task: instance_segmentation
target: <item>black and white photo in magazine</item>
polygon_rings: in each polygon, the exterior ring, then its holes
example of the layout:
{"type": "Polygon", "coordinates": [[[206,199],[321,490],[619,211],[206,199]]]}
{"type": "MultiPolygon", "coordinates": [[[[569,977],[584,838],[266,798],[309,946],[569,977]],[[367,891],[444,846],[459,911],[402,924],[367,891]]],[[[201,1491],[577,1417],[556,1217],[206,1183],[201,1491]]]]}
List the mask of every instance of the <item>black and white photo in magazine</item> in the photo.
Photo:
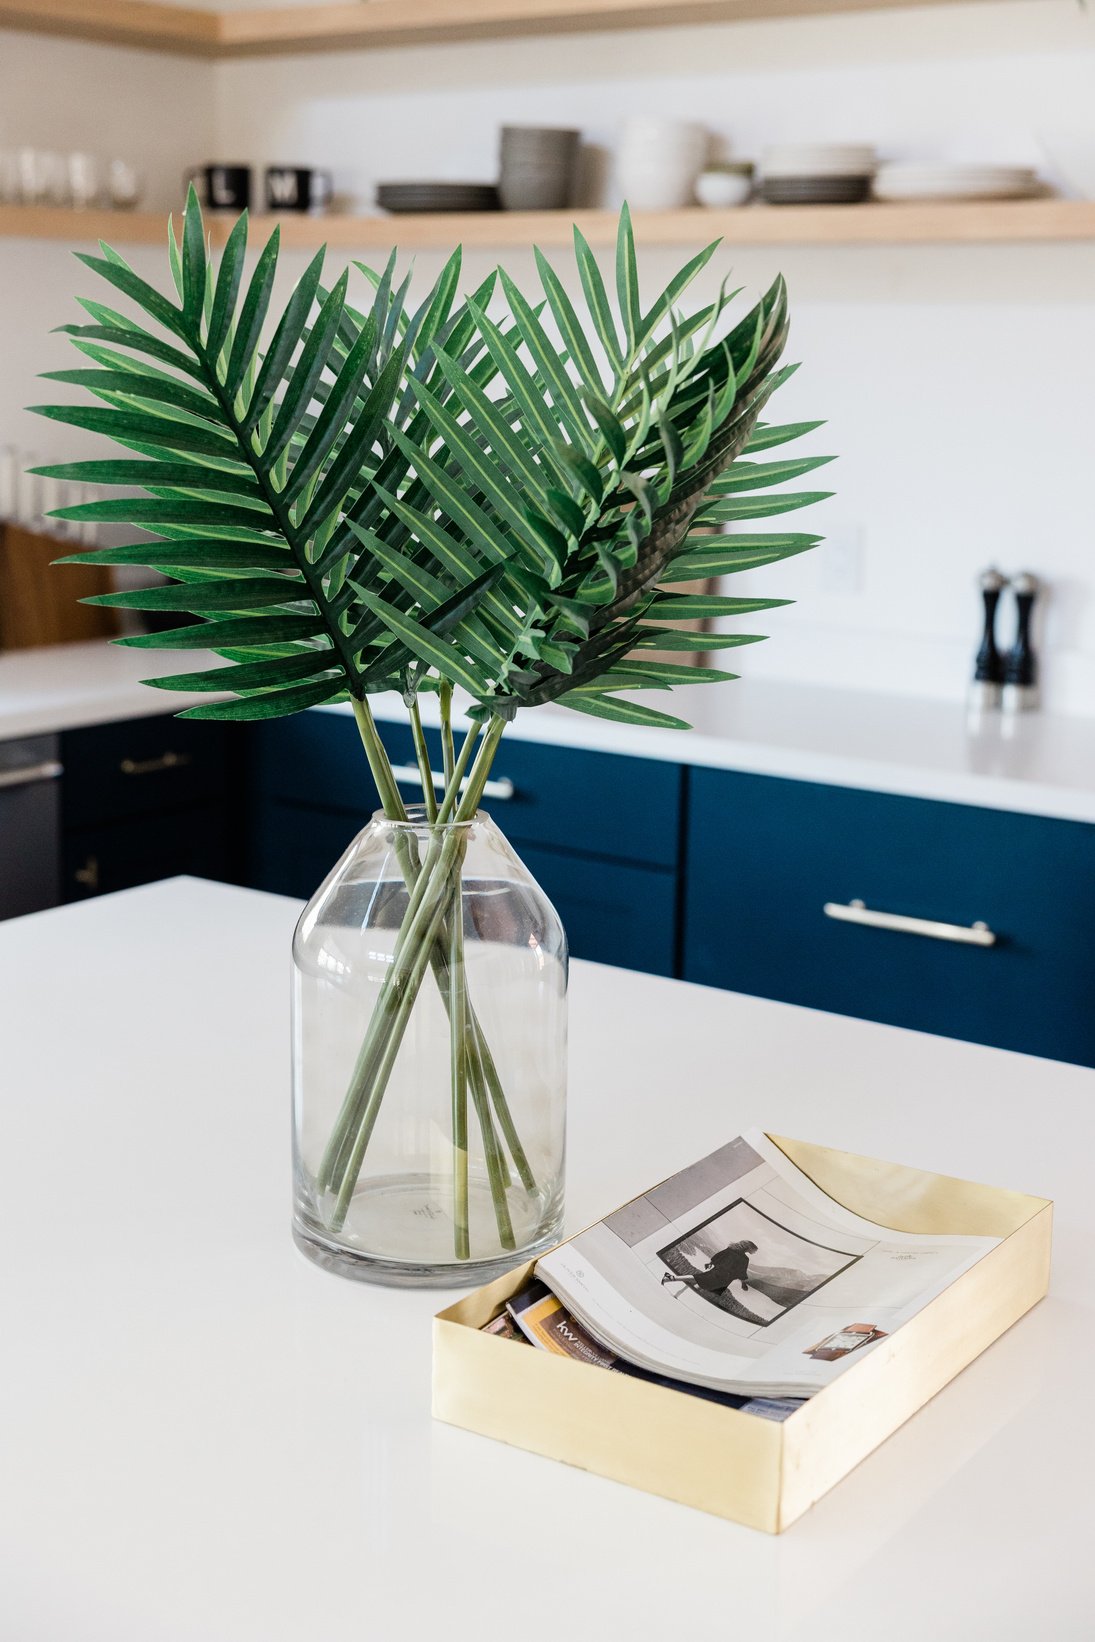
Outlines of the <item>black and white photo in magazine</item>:
{"type": "Polygon", "coordinates": [[[656,1252],[667,1269],[661,1279],[664,1288],[683,1293],[688,1289],[726,1313],[759,1326],[769,1326],[860,1259],[862,1255],[814,1242],[789,1229],[742,1197],[737,1199],[656,1252]]]}

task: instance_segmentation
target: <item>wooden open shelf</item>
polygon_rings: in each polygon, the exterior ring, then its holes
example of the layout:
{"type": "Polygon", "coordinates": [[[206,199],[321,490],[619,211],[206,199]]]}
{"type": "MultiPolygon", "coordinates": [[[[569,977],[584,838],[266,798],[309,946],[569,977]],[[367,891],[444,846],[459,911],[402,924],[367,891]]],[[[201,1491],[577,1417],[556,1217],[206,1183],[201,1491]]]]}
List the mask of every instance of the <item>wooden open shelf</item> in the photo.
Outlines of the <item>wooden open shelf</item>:
{"type": "Polygon", "coordinates": [[[277,7],[229,12],[158,4],[153,0],[0,0],[0,26],[210,57],[423,44],[455,40],[664,26],[952,3],[948,0],[353,0],[349,3],[277,7]]]}
{"type": "MultiPolygon", "coordinates": [[[[954,244],[1095,241],[1095,202],[1046,199],[1005,202],[950,202],[938,204],[868,204],[849,206],[750,206],[727,210],[695,208],[635,215],[635,230],[641,244],[692,245],[722,236],[728,245],[819,245],[954,244]]],[[[608,210],[344,217],[285,216],[280,221],[285,248],[313,249],[324,243],[342,250],[447,248],[455,244],[490,249],[569,246],[575,221],[592,244],[604,247],[615,242],[616,215],[608,210]]],[[[166,243],[166,213],[0,206],[0,237],[85,242],[103,239],[115,245],[166,243]]],[[[214,245],[225,243],[233,218],[211,215],[206,219],[214,245]]],[[[260,244],[274,227],[274,217],[254,216],[251,223],[251,242],[260,244]]]]}

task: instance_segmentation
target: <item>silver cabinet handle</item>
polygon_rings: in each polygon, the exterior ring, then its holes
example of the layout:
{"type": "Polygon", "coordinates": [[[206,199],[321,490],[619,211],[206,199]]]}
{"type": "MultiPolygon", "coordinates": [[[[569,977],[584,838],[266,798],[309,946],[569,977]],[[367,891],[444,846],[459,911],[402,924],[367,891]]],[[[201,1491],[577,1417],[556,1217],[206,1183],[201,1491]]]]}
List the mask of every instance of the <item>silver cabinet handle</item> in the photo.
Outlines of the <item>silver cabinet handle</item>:
{"type": "MultiPolygon", "coordinates": [[[[486,780],[483,788],[484,796],[502,801],[513,799],[515,792],[514,783],[507,777],[486,780]]],[[[424,787],[423,777],[417,766],[405,765],[392,766],[392,774],[399,785],[412,785],[420,788],[424,787]]],[[[430,777],[433,787],[439,792],[444,792],[447,784],[443,773],[431,770],[430,777]]]]}
{"type": "Polygon", "coordinates": [[[63,773],[63,766],[59,761],[47,760],[36,764],[4,770],[0,770],[0,788],[11,788],[58,779],[63,773]]]}
{"type": "Polygon", "coordinates": [[[915,934],[935,939],[984,947],[996,945],[997,935],[982,921],[967,926],[868,909],[862,900],[855,899],[846,904],[826,902],[823,907],[824,914],[832,919],[862,926],[915,934]]]}
{"type": "Polygon", "coordinates": [[[157,773],[187,766],[191,763],[191,755],[168,751],[159,756],[145,760],[136,760],[129,758],[121,759],[119,768],[123,774],[135,776],[157,773]]]}

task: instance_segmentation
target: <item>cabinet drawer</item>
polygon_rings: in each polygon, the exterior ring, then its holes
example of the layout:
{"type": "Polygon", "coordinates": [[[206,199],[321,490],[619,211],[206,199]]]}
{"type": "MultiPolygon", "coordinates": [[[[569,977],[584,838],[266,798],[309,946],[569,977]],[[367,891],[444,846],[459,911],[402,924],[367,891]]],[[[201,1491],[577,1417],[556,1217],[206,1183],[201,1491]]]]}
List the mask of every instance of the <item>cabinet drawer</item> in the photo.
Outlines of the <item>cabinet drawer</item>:
{"type": "Polygon", "coordinates": [[[64,765],[63,820],[66,831],[138,814],[175,809],[204,802],[220,795],[228,784],[229,744],[235,742],[230,726],[159,716],[67,731],[62,738],[62,760],[64,765]]]}
{"type": "Polygon", "coordinates": [[[517,845],[519,855],[555,906],[566,931],[571,956],[667,976],[674,975],[676,938],[676,875],[668,870],[597,860],[537,846],[517,845]]]}
{"type": "Polygon", "coordinates": [[[305,712],[289,718],[257,723],[252,726],[252,784],[259,797],[326,810],[336,810],[356,815],[362,827],[379,803],[355,721],[351,715],[331,712],[305,712]]]}
{"type": "Polygon", "coordinates": [[[157,816],[154,821],[141,817],[71,832],[65,838],[63,852],[62,896],[66,903],[183,875],[234,881],[232,846],[225,812],[220,805],[214,805],[157,816]]]}
{"type": "MultiPolygon", "coordinates": [[[[603,861],[533,845],[517,845],[519,855],[554,904],[564,924],[572,956],[668,975],[674,972],[676,925],[676,875],[666,870],[603,861]]],[[[359,818],[341,812],[317,810],[263,798],[254,813],[248,881],[250,887],[306,899],[315,892],[359,830],[359,818]]]]}
{"type": "Polygon", "coordinates": [[[513,784],[511,798],[486,797],[484,805],[514,845],[535,844],[570,848],[579,854],[676,870],[679,851],[682,771],[678,765],[620,754],[606,754],[513,739],[503,739],[492,770],[492,778],[513,784]]]}
{"type": "Polygon", "coordinates": [[[801,1004],[1084,1064],[1095,1063],[1095,826],[986,809],[701,769],[692,775],[684,930],[684,978],[801,1004]],[[996,935],[995,945],[981,946],[835,921],[822,908],[859,900],[873,910],[963,927],[983,922],[996,935]]]}
{"type": "MultiPolygon", "coordinates": [[[[675,868],[679,849],[681,769],[665,762],[544,745],[506,737],[495,760],[492,779],[511,791],[507,797],[489,793],[483,805],[513,843],[572,844],[581,853],[675,868]]],[[[354,720],[349,715],[315,712],[256,726],[256,786],[264,796],[367,817],[379,803],[354,720]]],[[[414,744],[409,725],[379,723],[381,737],[392,765],[416,772],[414,744]]],[[[406,802],[421,799],[421,780],[413,773],[399,784],[406,802]]],[[[442,769],[439,732],[426,731],[432,769],[442,769]]]]}

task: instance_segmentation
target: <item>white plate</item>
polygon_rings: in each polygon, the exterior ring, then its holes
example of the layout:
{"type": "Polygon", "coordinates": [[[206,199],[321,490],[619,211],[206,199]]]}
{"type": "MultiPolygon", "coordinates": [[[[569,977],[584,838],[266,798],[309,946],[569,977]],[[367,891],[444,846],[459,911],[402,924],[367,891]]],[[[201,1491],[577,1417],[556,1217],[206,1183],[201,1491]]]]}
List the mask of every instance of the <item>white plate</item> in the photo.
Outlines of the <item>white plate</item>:
{"type": "Polygon", "coordinates": [[[1035,168],[981,164],[897,164],[891,163],[878,167],[877,177],[884,181],[944,183],[961,182],[1035,182],[1036,176],[1035,168]]]}
{"type": "Polygon", "coordinates": [[[876,178],[872,188],[875,199],[892,201],[909,200],[934,200],[1013,199],[1039,197],[1045,191],[1038,182],[1005,183],[988,181],[982,183],[971,182],[925,183],[888,181],[876,178]]]}

